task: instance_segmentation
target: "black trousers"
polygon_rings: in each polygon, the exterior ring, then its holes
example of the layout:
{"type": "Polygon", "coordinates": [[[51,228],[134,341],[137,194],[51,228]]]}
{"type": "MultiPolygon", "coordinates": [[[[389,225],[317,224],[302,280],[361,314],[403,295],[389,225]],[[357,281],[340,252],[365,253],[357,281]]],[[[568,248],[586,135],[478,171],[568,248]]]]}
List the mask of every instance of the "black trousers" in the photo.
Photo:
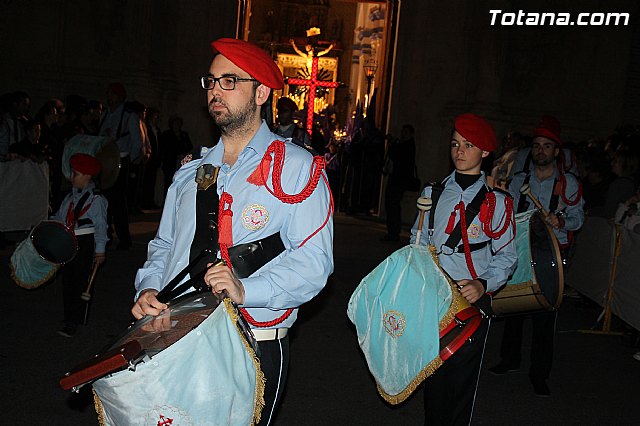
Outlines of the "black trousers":
{"type": "Polygon", "coordinates": [[[398,237],[401,230],[401,206],[404,190],[402,186],[392,182],[387,185],[385,196],[386,224],[387,222],[387,234],[391,237],[398,237]]]}
{"type": "MultiPolygon", "coordinates": [[[[548,311],[531,314],[532,325],[531,362],[529,372],[530,377],[538,379],[546,379],[549,377],[552,365],[555,335],[555,326],[557,315],[557,311],[546,312],[548,311]]],[[[523,330],[524,315],[519,316],[509,317],[505,319],[504,330],[500,353],[503,363],[513,367],[519,367],[521,362],[521,353],[523,330]]]]}
{"type": "Polygon", "coordinates": [[[265,406],[262,412],[261,419],[258,425],[265,426],[273,423],[274,417],[283,392],[286,381],[289,361],[289,336],[282,338],[283,339],[258,342],[260,353],[260,358],[261,368],[266,378],[265,393],[264,391],[265,406]]]}
{"type": "Polygon", "coordinates": [[[425,403],[425,426],[439,426],[468,425],[471,421],[477,385],[484,352],[486,338],[489,327],[489,320],[483,319],[482,323],[472,336],[471,341],[466,343],[425,381],[424,399],[425,403]]]}
{"type": "Polygon", "coordinates": [[[131,246],[131,238],[129,228],[129,219],[127,202],[128,184],[130,170],[130,161],[129,157],[120,158],[121,166],[116,183],[110,188],[103,192],[108,201],[108,209],[107,213],[109,225],[113,225],[121,245],[127,246],[131,246]]]}
{"type": "Polygon", "coordinates": [[[94,238],[93,234],[77,236],[78,246],[78,250],[77,254],[73,260],[62,267],[63,291],[64,323],[71,325],[77,325],[83,322],[84,311],[86,302],[81,299],[81,295],[86,288],[93,263],[94,249],[94,238]]]}

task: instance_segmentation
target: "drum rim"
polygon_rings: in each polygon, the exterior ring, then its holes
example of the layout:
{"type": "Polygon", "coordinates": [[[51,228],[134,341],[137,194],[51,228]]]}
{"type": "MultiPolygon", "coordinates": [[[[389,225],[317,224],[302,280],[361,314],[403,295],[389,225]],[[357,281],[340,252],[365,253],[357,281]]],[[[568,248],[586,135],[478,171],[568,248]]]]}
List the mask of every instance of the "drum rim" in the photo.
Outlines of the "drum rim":
{"type": "MultiPolygon", "coordinates": [[[[124,344],[124,338],[134,331],[157,318],[148,315],[133,322],[119,335],[108,344],[108,345],[98,352],[98,354],[102,354],[119,346],[124,344]]],[[[189,299],[197,299],[197,297],[205,297],[210,295],[215,298],[217,297],[207,289],[205,290],[197,290],[189,292],[179,296],[167,303],[169,311],[170,309],[189,299]]],[[[217,308],[224,303],[222,299],[218,299],[218,303],[213,310],[217,309],[217,308]]],[[[172,345],[170,345],[161,350],[165,350],[172,345]]],[[[209,314],[202,322],[208,318],[209,314]]]]}
{"type": "MultiPolygon", "coordinates": [[[[541,218],[540,219],[545,226],[548,235],[551,242],[552,250],[555,256],[557,266],[555,272],[558,284],[558,296],[555,303],[551,303],[544,295],[542,288],[541,289],[535,268],[533,268],[533,286],[535,298],[540,302],[547,311],[552,311],[558,309],[562,301],[564,290],[564,271],[562,259],[557,238],[551,226],[541,218]]],[[[530,250],[530,258],[533,262],[533,252],[530,250]]],[[[531,240],[528,241],[531,248],[531,240]]],[[[538,211],[537,215],[540,215],[538,211]]]]}
{"type": "Polygon", "coordinates": [[[62,266],[71,262],[76,257],[78,250],[78,242],[74,232],[68,227],[60,222],[52,220],[43,220],[37,225],[33,228],[29,236],[29,238],[38,256],[43,260],[48,263],[52,265],[62,266]],[[63,229],[66,233],[70,235],[73,246],[74,255],[66,262],[53,262],[43,257],[37,249],[34,240],[34,235],[37,229],[45,225],[52,225],[63,229]]]}

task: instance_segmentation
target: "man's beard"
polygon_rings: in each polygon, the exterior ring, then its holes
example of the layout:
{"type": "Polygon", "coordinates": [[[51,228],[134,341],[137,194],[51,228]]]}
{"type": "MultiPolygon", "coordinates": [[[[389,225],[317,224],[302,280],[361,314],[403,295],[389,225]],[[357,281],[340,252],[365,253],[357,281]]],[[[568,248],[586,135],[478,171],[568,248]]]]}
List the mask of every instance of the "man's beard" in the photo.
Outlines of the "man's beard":
{"type": "Polygon", "coordinates": [[[251,97],[246,104],[242,106],[239,110],[234,111],[225,103],[221,99],[213,98],[209,104],[208,108],[210,114],[223,133],[228,134],[241,129],[255,116],[257,110],[257,106],[255,102],[255,92],[253,92],[251,97]],[[213,108],[215,103],[222,105],[228,110],[225,111],[214,111],[213,108]]]}
{"type": "Polygon", "coordinates": [[[538,158],[534,157],[533,163],[537,166],[546,166],[554,162],[555,159],[552,157],[548,157],[538,158]]]}

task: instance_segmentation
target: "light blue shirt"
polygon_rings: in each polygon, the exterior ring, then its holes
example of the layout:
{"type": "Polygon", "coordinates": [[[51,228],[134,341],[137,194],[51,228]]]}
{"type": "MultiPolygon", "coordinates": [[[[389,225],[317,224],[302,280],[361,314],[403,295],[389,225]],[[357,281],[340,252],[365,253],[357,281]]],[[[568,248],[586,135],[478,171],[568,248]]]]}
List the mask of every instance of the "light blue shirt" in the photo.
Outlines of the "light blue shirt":
{"type": "MultiPolygon", "coordinates": [[[[467,223],[467,234],[469,238],[469,243],[474,244],[491,240],[484,248],[471,252],[472,263],[479,278],[486,280],[487,284],[487,292],[494,291],[506,283],[508,278],[514,271],[517,264],[517,255],[514,237],[514,228],[511,224],[504,234],[496,240],[490,239],[484,232],[478,214],[471,223],[467,223]]],[[[444,189],[439,199],[435,210],[434,227],[431,243],[435,246],[439,253],[440,264],[453,280],[473,279],[466,262],[464,253],[454,253],[444,245],[449,236],[445,231],[451,214],[454,210],[456,205],[462,200],[466,206],[471,202],[481,187],[486,185],[486,179],[484,174],[472,185],[464,190],[455,182],[455,172],[446,178],[444,189]]],[[[496,190],[496,203],[495,210],[492,220],[492,230],[499,230],[504,223],[506,214],[504,201],[506,196],[496,190]]],[[[432,212],[427,212],[424,216],[421,238],[418,244],[427,245],[429,241],[429,216],[432,212]]],[[[411,243],[416,243],[416,238],[419,221],[419,215],[411,231],[411,243]]],[[[431,198],[431,185],[423,190],[422,195],[431,198]]],[[[456,211],[456,225],[460,218],[460,214],[456,211]]],[[[456,244],[462,245],[462,240],[456,244]]]]}
{"type": "MultiPolygon", "coordinates": [[[[565,225],[563,229],[553,229],[560,245],[568,242],[567,235],[567,231],[571,231],[578,230],[582,225],[584,221],[584,199],[581,197],[580,201],[574,206],[569,206],[563,201],[560,195],[555,213],[562,212],[565,225]]],[[[531,193],[541,204],[549,212],[549,206],[553,193],[555,180],[559,176],[557,168],[554,167],[554,174],[542,181],[537,178],[536,174],[532,170],[529,182],[531,193]]],[[[520,190],[528,174],[525,171],[514,175],[509,187],[509,191],[514,198],[514,203],[516,209],[521,195],[520,190]]],[[[566,182],[565,197],[572,202],[577,196],[579,187],[578,182],[574,175],[568,173],[565,174],[566,182]]],[[[528,196],[527,198],[529,204],[527,210],[533,210],[537,208],[528,196]]]]}
{"type": "Polygon", "coordinates": [[[66,219],[71,201],[76,207],[79,201],[87,191],[91,194],[84,203],[83,208],[90,206],[86,212],[76,219],[89,219],[93,223],[79,226],[76,224],[74,230],[90,228],[94,227],[94,239],[95,253],[105,253],[106,244],[108,240],[107,233],[107,213],[108,203],[105,197],[99,194],[94,194],[95,185],[92,181],[86,188],[80,190],[75,188],[63,200],[59,209],[50,219],[66,224],[66,219]]]}
{"type": "MultiPolygon", "coordinates": [[[[135,282],[138,293],[149,288],[160,290],[188,264],[190,250],[195,231],[196,197],[197,187],[195,181],[196,170],[203,163],[220,167],[217,183],[218,195],[225,191],[232,196],[232,232],[234,245],[256,241],[278,232],[285,246],[285,251],[247,278],[241,279],[245,292],[244,306],[256,321],[269,321],[281,316],[287,308],[296,308],[291,316],[276,327],[289,327],[296,321],[298,307],[312,298],[324,287],[333,269],[333,218],[331,214],[325,226],[301,247],[301,243],[327,221],[330,201],[329,189],[323,177],[309,199],[297,204],[284,204],[264,187],[248,183],[247,179],[259,165],[270,144],[278,138],[263,121],[258,131],[241,153],[233,167],[223,163],[224,146],[222,141],[205,153],[202,159],[189,162],[178,170],[168,191],[158,233],[148,246],[148,260],[138,272],[135,282]]],[[[286,194],[298,194],[309,181],[312,157],[307,151],[291,143],[287,143],[281,186],[286,194]]],[[[267,183],[271,189],[271,176],[267,183]]]]}
{"type": "Polygon", "coordinates": [[[140,155],[142,144],[142,138],[141,121],[137,114],[124,110],[126,104],[122,103],[112,111],[106,110],[99,132],[99,136],[109,136],[115,139],[120,151],[121,155],[128,154],[132,161],[137,159],[140,155]],[[120,133],[118,138],[118,128],[120,125],[120,133]]]}

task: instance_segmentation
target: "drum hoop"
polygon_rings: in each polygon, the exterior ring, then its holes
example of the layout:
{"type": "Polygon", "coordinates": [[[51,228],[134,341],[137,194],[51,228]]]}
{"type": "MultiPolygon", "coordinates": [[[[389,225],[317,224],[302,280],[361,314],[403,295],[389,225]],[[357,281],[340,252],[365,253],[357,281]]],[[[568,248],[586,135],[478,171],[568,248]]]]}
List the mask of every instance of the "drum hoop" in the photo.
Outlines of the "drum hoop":
{"type": "Polygon", "coordinates": [[[74,232],[70,228],[63,224],[57,221],[49,220],[44,220],[34,227],[29,236],[32,244],[37,254],[41,259],[50,264],[56,266],[60,267],[70,262],[74,259],[77,254],[78,250],[78,242],[74,232]],[[74,254],[68,262],[61,262],[59,263],[53,262],[43,257],[37,249],[34,240],[34,235],[37,229],[44,225],[52,225],[58,227],[62,229],[71,236],[71,240],[73,244],[74,254]]]}
{"type": "MultiPolygon", "coordinates": [[[[548,311],[552,311],[558,309],[562,301],[564,290],[564,271],[562,259],[557,238],[550,225],[544,221],[542,222],[545,226],[548,234],[549,234],[553,252],[555,256],[557,267],[556,271],[558,286],[558,297],[555,303],[551,304],[546,298],[542,289],[539,284],[536,269],[532,268],[533,283],[532,287],[534,290],[534,295],[537,301],[548,311]]],[[[531,261],[533,261],[533,254],[532,250],[530,254],[531,261]]],[[[531,244],[531,238],[528,243],[531,244]]]]}

